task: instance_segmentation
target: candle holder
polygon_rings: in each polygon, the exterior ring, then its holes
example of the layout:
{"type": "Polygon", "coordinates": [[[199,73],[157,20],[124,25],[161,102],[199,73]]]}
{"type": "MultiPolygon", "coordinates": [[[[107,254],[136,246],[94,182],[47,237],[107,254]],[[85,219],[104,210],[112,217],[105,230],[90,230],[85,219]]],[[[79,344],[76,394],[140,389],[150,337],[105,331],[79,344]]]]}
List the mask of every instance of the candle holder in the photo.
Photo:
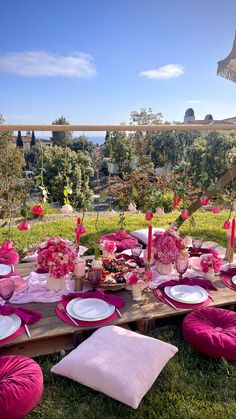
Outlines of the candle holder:
{"type": "Polygon", "coordinates": [[[75,291],[81,291],[82,289],[82,277],[75,277],[75,291]]]}
{"type": "Polygon", "coordinates": [[[229,262],[229,266],[230,268],[232,261],[233,263],[234,255],[234,249],[235,248],[231,247],[230,242],[230,240],[229,240],[225,255],[224,259],[229,262]]]}

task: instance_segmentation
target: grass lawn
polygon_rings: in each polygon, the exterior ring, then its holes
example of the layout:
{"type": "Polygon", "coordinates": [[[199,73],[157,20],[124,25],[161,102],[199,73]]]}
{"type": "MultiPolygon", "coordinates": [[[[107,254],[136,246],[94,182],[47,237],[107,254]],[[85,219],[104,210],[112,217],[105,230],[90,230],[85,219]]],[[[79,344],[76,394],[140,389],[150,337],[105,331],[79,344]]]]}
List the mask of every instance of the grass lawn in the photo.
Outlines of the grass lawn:
{"type": "MultiPolygon", "coordinates": [[[[71,381],[55,375],[51,375],[50,369],[61,357],[60,353],[36,359],[40,364],[44,372],[45,386],[44,394],[40,404],[28,417],[33,418],[66,418],[118,419],[129,418],[171,418],[182,418],[231,419],[236,418],[236,365],[222,360],[218,361],[205,358],[184,343],[179,328],[175,327],[159,331],[156,331],[150,335],[175,345],[179,348],[179,352],[166,366],[151,389],[144,398],[138,410],[134,410],[103,395],[71,381]]],[[[58,235],[69,238],[73,238],[76,219],[69,219],[61,221],[52,221],[35,224],[30,231],[21,232],[14,228],[10,237],[15,243],[17,248],[21,253],[29,244],[41,241],[46,236],[58,235]]],[[[227,214],[223,212],[217,215],[198,212],[196,216],[197,225],[192,231],[188,222],[184,223],[180,230],[183,235],[199,235],[208,240],[214,241],[225,246],[227,241],[225,232],[222,228],[223,222],[227,218],[227,214]]],[[[89,231],[83,236],[81,241],[83,245],[92,248],[94,240],[101,235],[117,229],[117,219],[108,219],[101,216],[99,220],[99,232],[96,233],[94,216],[86,218],[84,223],[89,231]]],[[[127,215],[126,229],[129,231],[148,226],[143,215],[127,215]]],[[[177,213],[159,217],[155,216],[152,222],[153,226],[166,226],[176,218],[177,213]]],[[[4,228],[0,232],[0,242],[6,239],[4,228]]],[[[145,368],[145,353],[143,359],[143,368],[145,368]]]]}

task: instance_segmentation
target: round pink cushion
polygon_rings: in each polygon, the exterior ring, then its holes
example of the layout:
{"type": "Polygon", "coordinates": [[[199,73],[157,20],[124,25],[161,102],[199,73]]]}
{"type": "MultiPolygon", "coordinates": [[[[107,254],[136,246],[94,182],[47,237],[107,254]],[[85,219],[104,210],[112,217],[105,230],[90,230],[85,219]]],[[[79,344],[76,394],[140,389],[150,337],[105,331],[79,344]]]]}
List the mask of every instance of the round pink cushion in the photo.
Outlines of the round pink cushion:
{"type": "Polygon", "coordinates": [[[39,365],[34,361],[32,359],[21,356],[0,356],[0,419],[22,419],[35,407],[40,400],[43,389],[43,378],[42,371],[39,365]]]}
{"type": "Polygon", "coordinates": [[[215,358],[223,358],[230,361],[236,361],[236,313],[231,311],[212,307],[207,308],[202,308],[188,314],[184,319],[182,328],[184,339],[194,348],[207,356],[215,358]]]}
{"type": "Polygon", "coordinates": [[[133,246],[138,244],[139,243],[137,239],[126,232],[122,230],[102,236],[99,241],[101,242],[105,240],[107,240],[115,242],[117,247],[117,251],[120,252],[124,250],[129,249],[133,246]]]}

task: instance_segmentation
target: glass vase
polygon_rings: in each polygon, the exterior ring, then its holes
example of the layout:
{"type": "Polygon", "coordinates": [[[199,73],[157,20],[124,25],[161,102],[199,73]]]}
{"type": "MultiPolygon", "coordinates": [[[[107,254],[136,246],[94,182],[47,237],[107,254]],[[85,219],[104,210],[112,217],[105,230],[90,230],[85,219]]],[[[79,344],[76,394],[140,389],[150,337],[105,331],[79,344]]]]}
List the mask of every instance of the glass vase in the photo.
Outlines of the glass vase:
{"type": "Polygon", "coordinates": [[[157,260],[156,265],[157,270],[159,274],[164,275],[169,275],[172,271],[172,265],[171,263],[167,264],[165,264],[157,260]]]}
{"type": "Polygon", "coordinates": [[[142,295],[142,288],[138,285],[133,285],[132,288],[132,296],[134,301],[138,301],[142,299],[143,298],[142,295]]]}

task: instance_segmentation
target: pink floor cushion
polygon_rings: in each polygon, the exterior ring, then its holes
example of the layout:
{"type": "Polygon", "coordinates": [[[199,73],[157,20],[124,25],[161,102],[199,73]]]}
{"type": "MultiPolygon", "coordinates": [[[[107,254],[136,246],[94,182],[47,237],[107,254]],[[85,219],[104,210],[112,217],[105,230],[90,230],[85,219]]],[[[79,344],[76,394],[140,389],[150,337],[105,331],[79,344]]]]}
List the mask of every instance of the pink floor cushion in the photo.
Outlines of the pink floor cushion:
{"type": "Polygon", "coordinates": [[[188,314],[184,319],[182,328],[184,339],[194,348],[207,356],[215,358],[223,358],[230,361],[236,361],[236,312],[218,308],[210,307],[208,308],[201,308],[188,314]]]}
{"type": "Polygon", "coordinates": [[[108,234],[101,237],[99,241],[101,242],[106,240],[115,242],[117,247],[117,251],[120,252],[124,250],[129,249],[133,246],[138,244],[139,243],[137,239],[128,234],[126,231],[121,230],[113,233],[108,234]]]}
{"type": "Polygon", "coordinates": [[[43,378],[42,371],[39,365],[34,361],[32,359],[16,355],[18,356],[0,356],[0,419],[21,419],[25,417],[38,403],[40,401],[43,389],[43,378]]]}

